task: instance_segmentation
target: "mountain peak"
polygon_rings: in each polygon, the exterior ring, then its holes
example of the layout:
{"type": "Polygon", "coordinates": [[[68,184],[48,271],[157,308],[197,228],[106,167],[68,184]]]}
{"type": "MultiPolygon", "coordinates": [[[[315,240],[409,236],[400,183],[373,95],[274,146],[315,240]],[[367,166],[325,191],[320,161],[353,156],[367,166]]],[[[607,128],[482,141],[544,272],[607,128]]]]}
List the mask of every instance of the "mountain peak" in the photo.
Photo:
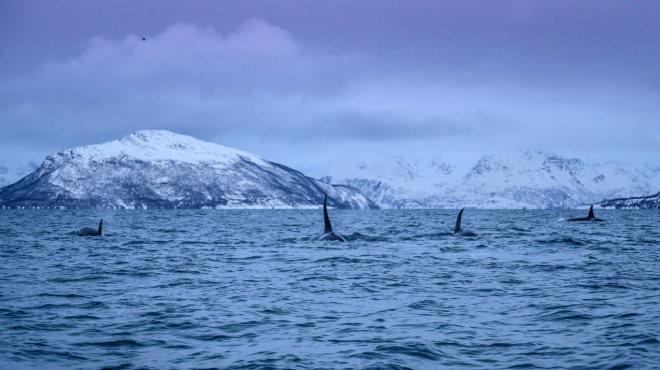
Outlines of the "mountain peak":
{"type": "Polygon", "coordinates": [[[147,129],[144,130],[139,130],[131,133],[125,136],[118,141],[123,142],[127,142],[140,141],[144,142],[157,141],[202,141],[188,135],[178,134],[167,130],[147,129]]]}
{"type": "Polygon", "coordinates": [[[127,135],[120,139],[100,144],[83,146],[66,150],[48,157],[47,161],[58,163],[62,159],[76,158],[82,163],[109,160],[115,160],[119,158],[137,160],[161,162],[166,161],[188,163],[211,163],[227,165],[238,161],[245,160],[262,165],[267,163],[260,157],[251,153],[213,143],[203,141],[187,135],[183,135],[164,130],[140,130],[127,135]]]}
{"type": "Polygon", "coordinates": [[[266,208],[317,207],[327,194],[329,206],[341,208],[373,208],[378,207],[355,189],[343,186],[335,187],[307,177],[295,170],[263,159],[257,155],[164,130],[141,130],[114,141],[69,149],[49,156],[35,172],[15,183],[0,189],[0,206],[42,207],[161,208],[232,208],[241,207],[266,208]]]}

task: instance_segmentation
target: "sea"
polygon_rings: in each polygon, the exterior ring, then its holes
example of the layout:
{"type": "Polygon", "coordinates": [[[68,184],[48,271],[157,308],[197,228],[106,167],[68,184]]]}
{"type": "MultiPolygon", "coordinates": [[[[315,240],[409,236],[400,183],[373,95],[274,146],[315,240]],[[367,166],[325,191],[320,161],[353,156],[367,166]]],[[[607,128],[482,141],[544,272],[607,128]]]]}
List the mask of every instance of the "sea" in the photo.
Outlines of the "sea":
{"type": "Polygon", "coordinates": [[[478,235],[464,236],[453,234],[457,210],[329,210],[334,231],[346,237],[346,243],[309,240],[324,229],[322,210],[0,210],[0,369],[660,369],[660,210],[595,210],[606,222],[566,222],[570,217],[584,217],[588,210],[464,210],[462,226],[478,235]],[[76,230],[86,226],[96,228],[103,218],[103,237],[79,237],[76,230]]]}

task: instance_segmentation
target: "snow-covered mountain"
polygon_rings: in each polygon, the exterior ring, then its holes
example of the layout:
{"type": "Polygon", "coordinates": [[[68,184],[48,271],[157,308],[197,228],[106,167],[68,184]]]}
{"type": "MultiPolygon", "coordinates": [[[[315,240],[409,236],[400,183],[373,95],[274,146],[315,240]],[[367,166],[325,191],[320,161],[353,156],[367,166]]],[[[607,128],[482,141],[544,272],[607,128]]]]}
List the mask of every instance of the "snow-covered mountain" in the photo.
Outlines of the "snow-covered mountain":
{"type": "Polygon", "coordinates": [[[330,162],[310,175],[330,184],[343,184],[356,187],[383,208],[460,208],[465,207],[488,208],[570,208],[601,201],[605,199],[653,194],[660,189],[660,166],[634,166],[611,162],[600,165],[590,165],[579,159],[569,159],[550,153],[534,152],[528,151],[503,152],[484,156],[474,166],[461,166],[438,157],[422,159],[409,156],[395,156],[379,154],[371,154],[361,157],[344,157],[330,162]]]}
{"type": "Polygon", "coordinates": [[[600,208],[614,208],[619,209],[623,208],[646,209],[660,209],[660,192],[649,196],[635,197],[613,199],[604,201],[600,203],[600,208]]]}
{"type": "Polygon", "coordinates": [[[358,190],[347,186],[326,184],[285,166],[265,160],[257,155],[161,130],[147,130],[136,132],[116,141],[70,149],[48,156],[38,169],[18,182],[0,189],[0,207],[50,207],[83,208],[98,207],[121,208],[282,208],[318,207],[327,193],[329,206],[339,208],[378,208],[358,190]]]}
{"type": "Polygon", "coordinates": [[[321,168],[313,172],[311,176],[327,183],[348,185],[359,189],[370,199],[385,208],[440,208],[444,204],[441,195],[444,189],[456,183],[465,171],[463,166],[450,164],[441,157],[425,158],[420,158],[413,156],[392,156],[375,153],[367,153],[359,157],[353,155],[345,156],[330,162],[321,168]]]}
{"type": "Polygon", "coordinates": [[[17,165],[9,167],[4,167],[0,166],[0,188],[13,183],[35,171],[39,167],[36,163],[32,162],[28,162],[24,163],[21,163],[17,165]]]}

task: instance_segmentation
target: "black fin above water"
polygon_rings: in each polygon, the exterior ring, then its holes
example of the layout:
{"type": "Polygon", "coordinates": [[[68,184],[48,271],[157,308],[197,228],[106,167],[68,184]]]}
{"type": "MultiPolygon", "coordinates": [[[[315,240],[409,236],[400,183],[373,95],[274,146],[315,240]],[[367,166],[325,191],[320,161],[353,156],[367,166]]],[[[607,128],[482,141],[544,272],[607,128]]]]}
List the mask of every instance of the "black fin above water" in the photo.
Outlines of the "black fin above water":
{"type": "Polygon", "coordinates": [[[458,233],[460,230],[461,220],[464,209],[461,209],[461,210],[458,215],[457,219],[454,233],[458,233]]]}
{"type": "Polygon", "coordinates": [[[327,233],[332,231],[332,227],[328,216],[327,209],[327,193],[325,196],[323,208],[324,214],[324,218],[325,228],[324,233],[327,233]]]}
{"type": "Polygon", "coordinates": [[[101,219],[98,230],[99,235],[102,235],[102,224],[103,220],[101,219]]]}
{"type": "Polygon", "coordinates": [[[577,218],[569,219],[566,221],[605,221],[605,220],[598,218],[595,217],[593,210],[593,205],[591,205],[590,208],[589,212],[587,217],[581,218],[577,218]]]}

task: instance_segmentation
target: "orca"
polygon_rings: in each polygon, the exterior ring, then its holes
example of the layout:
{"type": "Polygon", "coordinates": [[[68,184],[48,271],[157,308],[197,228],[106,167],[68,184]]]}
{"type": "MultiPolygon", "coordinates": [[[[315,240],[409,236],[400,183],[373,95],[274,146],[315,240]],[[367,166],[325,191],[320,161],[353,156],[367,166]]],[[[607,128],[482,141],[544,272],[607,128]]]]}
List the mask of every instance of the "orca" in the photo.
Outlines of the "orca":
{"type": "Polygon", "coordinates": [[[81,229],[78,233],[79,236],[102,236],[102,221],[104,220],[101,220],[99,225],[98,230],[90,227],[85,227],[81,229]]]}
{"type": "Polygon", "coordinates": [[[591,205],[588,216],[583,218],[576,218],[566,220],[568,221],[605,221],[605,220],[598,218],[597,219],[594,215],[593,209],[593,205],[591,205]]]}
{"type": "Polygon", "coordinates": [[[461,226],[460,228],[462,216],[464,209],[463,210],[462,208],[457,217],[454,233],[463,236],[477,236],[477,234],[473,232],[465,230],[461,230],[461,226]]]}
{"type": "Polygon", "coordinates": [[[333,232],[331,224],[328,216],[327,209],[327,195],[326,193],[323,206],[325,227],[324,232],[315,236],[310,240],[315,241],[325,241],[323,240],[345,242],[346,240],[340,235],[333,232]]]}

